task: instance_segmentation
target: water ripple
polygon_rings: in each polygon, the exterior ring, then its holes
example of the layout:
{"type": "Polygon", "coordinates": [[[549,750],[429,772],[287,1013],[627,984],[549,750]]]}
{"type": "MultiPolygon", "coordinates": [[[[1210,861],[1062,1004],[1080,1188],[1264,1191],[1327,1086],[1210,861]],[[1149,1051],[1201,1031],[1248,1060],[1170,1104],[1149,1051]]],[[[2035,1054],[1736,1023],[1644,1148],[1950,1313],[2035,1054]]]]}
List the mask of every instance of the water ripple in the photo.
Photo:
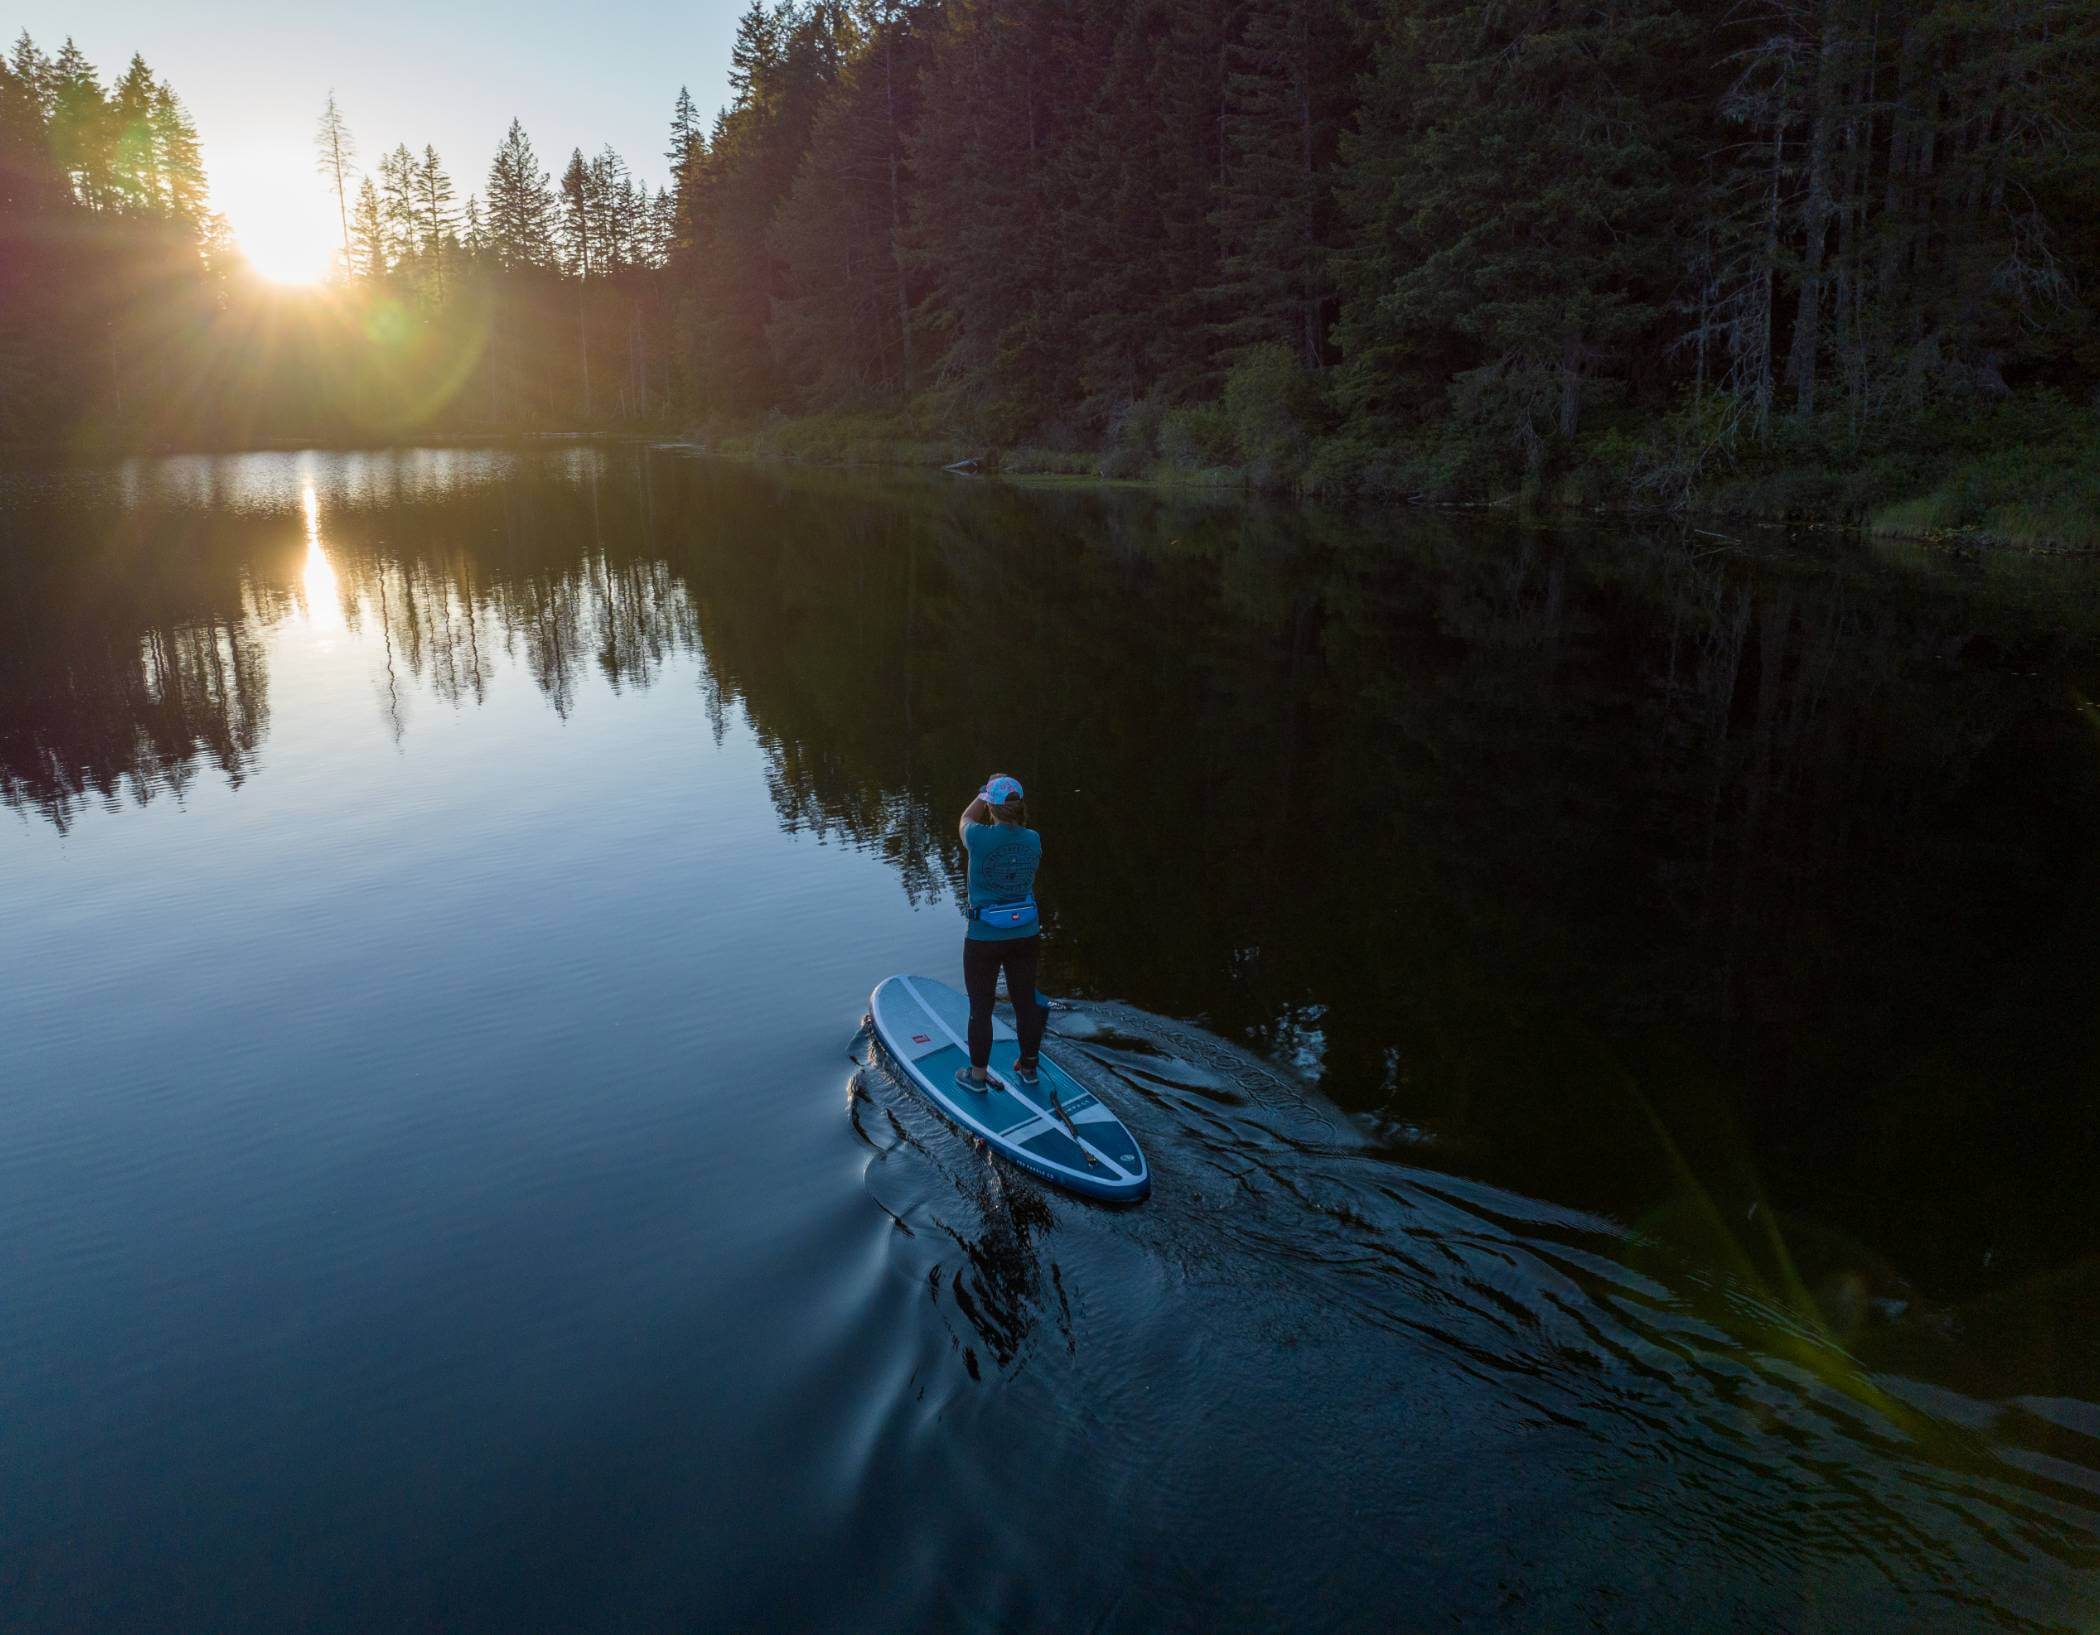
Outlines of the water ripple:
{"type": "MultiPolygon", "coordinates": [[[[1537,1571],[1521,1620],[1538,1628],[1617,1628],[1640,1605],[1642,1627],[1664,1627],[1682,1580],[1708,1586],[1682,1602],[1686,1623],[1748,1629],[1885,1626],[1892,1615],[1930,1628],[2060,1629],[2100,1604],[2100,1412],[2084,1402],[2023,1399],[1996,1407],[1865,1373],[1806,1319],[1760,1294],[1668,1259],[1615,1224],[1409,1164],[1272,1067],[1192,1028],[1119,1007],[1091,1008],[1062,1051],[1139,1133],[1157,1176],[1154,1199],[1140,1212],[1111,1212],[1058,1195],[979,1153],[873,1058],[857,1075],[853,1119],[874,1148],[864,1168],[888,1262],[925,1289],[918,1317],[946,1338],[952,1378],[979,1392],[998,1382],[1057,1426],[1049,1466],[1083,1463],[1085,1492],[1115,1497],[1092,1628],[1155,1628],[1142,1609],[1177,1603],[1237,1618],[1296,1576],[1254,1544],[1195,1543],[1257,1483],[1266,1508],[1312,1506],[1387,1518],[1394,1531],[1333,1552],[1319,1569],[1319,1605],[1332,1610],[1396,1592],[1423,1559],[1443,1563],[1453,1616],[1512,1617],[1482,1576],[1450,1565],[1506,1536],[1591,1534],[1595,1546],[1537,1571]],[[1605,1546],[1624,1527],[1645,1539],[1632,1559],[1605,1546]],[[1232,1451],[1203,1453],[1183,1434],[1198,1425],[1232,1451]],[[1422,1458],[1452,1462],[1443,1483],[1424,1481],[1422,1458]],[[870,1136],[870,1103],[889,1139],[870,1136]]],[[[1015,1615],[1010,1591],[969,1570],[948,1588],[975,1621],[1015,1615]]],[[[1024,1574],[1057,1574],[1065,1557],[1047,1544],[1014,1564],[1024,1574]]],[[[900,1479],[898,1469],[871,1454],[853,1478],[868,1488],[900,1479]]],[[[975,1534],[929,1519],[951,1561],[975,1534]]],[[[917,1372],[898,1382],[891,1406],[928,1388],[917,1372]]],[[[1330,1611],[1308,1622],[1350,1628],[1355,1617],[1330,1611]]]]}

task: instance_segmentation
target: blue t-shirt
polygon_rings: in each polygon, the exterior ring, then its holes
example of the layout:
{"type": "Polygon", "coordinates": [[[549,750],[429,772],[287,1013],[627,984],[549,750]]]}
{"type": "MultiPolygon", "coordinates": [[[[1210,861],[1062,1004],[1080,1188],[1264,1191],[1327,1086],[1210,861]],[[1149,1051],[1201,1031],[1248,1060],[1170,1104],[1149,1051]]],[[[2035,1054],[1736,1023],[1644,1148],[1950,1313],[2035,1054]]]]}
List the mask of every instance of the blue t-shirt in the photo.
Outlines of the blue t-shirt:
{"type": "MultiPolygon", "coordinates": [[[[963,832],[968,858],[967,902],[974,907],[1017,903],[1030,898],[1043,846],[1037,832],[1020,824],[970,823],[963,832]]],[[[973,940],[1012,940],[1037,934],[1034,928],[996,928],[974,918],[968,922],[966,937],[973,940]]]]}

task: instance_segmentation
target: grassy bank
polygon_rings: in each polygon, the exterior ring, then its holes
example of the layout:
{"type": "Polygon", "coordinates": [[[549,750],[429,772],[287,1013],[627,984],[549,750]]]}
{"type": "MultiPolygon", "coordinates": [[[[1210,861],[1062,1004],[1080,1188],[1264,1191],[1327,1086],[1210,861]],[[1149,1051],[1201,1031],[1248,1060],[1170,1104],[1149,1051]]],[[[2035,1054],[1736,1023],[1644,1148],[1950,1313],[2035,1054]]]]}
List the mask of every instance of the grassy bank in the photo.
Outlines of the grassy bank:
{"type": "Polygon", "coordinates": [[[693,434],[699,444],[728,455],[849,466],[944,467],[967,461],[978,471],[1027,478],[1061,477],[1437,504],[1490,504],[1537,510],[1634,511],[1860,529],[1885,538],[2050,551],[2100,551],[2100,413],[2045,393],[1917,412],[1872,427],[1784,418],[1757,436],[1720,399],[1686,404],[1665,415],[1604,417],[1576,438],[1534,441],[1520,457],[1508,436],[1455,419],[1427,426],[1366,428],[1323,403],[1317,384],[1284,360],[1258,358],[1234,370],[1218,400],[1192,404],[1134,403],[1100,416],[1091,430],[1055,420],[1033,439],[1001,444],[948,427],[935,404],[911,412],[769,417],[756,425],[713,425],[693,434]]]}
{"type": "Polygon", "coordinates": [[[1690,505],[1717,514],[1850,524],[1883,538],[2053,551],[2100,551],[2100,414],[2043,394],[1928,415],[1844,443],[1816,426],[1791,427],[1690,487],[1690,505]]]}

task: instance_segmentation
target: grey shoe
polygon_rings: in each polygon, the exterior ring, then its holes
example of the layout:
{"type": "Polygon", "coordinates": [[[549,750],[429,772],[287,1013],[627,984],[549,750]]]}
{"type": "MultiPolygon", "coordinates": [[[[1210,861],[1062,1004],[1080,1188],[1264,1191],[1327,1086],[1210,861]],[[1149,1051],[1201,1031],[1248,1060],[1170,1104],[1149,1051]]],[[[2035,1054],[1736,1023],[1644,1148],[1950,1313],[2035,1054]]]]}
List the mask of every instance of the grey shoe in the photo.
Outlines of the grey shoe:
{"type": "Polygon", "coordinates": [[[955,1083],[960,1088],[976,1094],[986,1094],[992,1087],[989,1077],[983,1080],[974,1077],[968,1066],[956,1070],[955,1083]]]}
{"type": "Polygon", "coordinates": [[[1039,1073],[1037,1061],[1032,1060],[1016,1060],[1013,1070],[1016,1076],[1025,1086],[1036,1087],[1039,1082],[1039,1073]]]}

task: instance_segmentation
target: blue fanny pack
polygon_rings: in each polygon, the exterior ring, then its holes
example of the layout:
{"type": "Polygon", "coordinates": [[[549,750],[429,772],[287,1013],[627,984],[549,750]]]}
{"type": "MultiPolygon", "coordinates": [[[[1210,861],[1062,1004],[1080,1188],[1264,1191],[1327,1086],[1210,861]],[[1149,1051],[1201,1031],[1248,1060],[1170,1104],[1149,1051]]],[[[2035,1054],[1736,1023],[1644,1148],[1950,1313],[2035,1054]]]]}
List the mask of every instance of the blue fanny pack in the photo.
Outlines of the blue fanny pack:
{"type": "Polygon", "coordinates": [[[963,910],[965,919],[1004,931],[1028,931],[1037,929],[1039,924],[1038,905],[1030,898],[1017,903],[977,906],[965,904],[963,910]]]}

